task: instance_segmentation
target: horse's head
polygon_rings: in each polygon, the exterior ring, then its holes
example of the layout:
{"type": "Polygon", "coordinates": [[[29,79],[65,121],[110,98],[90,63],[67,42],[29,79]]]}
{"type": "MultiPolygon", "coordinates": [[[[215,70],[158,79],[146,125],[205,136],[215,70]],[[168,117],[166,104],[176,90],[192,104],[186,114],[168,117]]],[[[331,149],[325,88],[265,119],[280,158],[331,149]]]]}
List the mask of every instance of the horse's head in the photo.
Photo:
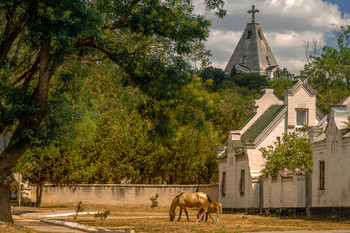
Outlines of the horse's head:
{"type": "Polygon", "coordinates": [[[173,221],[175,217],[175,210],[174,212],[170,210],[169,211],[170,221],[173,221]]]}

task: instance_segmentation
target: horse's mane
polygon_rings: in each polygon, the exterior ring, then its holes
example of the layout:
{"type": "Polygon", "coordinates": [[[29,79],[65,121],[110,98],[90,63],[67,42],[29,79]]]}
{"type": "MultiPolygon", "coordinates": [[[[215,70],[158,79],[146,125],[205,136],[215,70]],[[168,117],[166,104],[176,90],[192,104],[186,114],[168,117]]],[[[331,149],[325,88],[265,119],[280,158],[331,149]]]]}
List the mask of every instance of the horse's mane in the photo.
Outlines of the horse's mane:
{"type": "Polygon", "coordinates": [[[210,195],[207,195],[208,201],[210,204],[212,202],[209,196],[210,195]]]}
{"type": "Polygon", "coordinates": [[[170,209],[172,207],[174,202],[178,197],[184,193],[186,192],[182,192],[178,194],[173,200],[171,204],[170,209]]]}

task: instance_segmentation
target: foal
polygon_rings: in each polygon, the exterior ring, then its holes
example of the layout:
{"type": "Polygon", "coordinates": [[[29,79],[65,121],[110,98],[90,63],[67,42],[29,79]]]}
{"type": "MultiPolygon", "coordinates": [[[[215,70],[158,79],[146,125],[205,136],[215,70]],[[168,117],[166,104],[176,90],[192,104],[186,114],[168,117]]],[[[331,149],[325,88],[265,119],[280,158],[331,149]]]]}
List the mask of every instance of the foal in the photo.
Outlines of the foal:
{"type": "Polygon", "coordinates": [[[217,224],[219,220],[219,213],[222,214],[222,204],[219,202],[209,202],[211,203],[206,203],[201,206],[198,211],[197,216],[197,222],[200,222],[202,219],[204,215],[208,213],[213,222],[214,222],[214,220],[210,214],[211,213],[217,213],[217,218],[215,224],[217,224]]]}

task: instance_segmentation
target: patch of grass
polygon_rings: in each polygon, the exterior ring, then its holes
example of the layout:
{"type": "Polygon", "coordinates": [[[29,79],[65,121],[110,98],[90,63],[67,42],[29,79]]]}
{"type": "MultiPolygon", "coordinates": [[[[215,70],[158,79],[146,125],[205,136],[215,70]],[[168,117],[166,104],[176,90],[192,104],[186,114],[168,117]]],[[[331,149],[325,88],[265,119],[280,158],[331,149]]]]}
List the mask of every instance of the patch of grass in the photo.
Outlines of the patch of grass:
{"type": "Polygon", "coordinates": [[[30,229],[25,228],[20,226],[17,226],[13,224],[2,222],[0,220],[0,232],[3,233],[38,233],[37,231],[30,229]]]}

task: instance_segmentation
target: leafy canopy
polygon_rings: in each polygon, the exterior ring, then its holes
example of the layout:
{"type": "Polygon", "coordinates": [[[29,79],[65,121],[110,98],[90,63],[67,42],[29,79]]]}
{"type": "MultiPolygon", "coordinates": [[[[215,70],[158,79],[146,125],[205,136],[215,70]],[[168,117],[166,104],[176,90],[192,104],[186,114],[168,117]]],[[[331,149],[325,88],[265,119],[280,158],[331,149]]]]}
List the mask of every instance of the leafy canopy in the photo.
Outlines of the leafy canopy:
{"type": "Polygon", "coordinates": [[[262,157],[266,160],[264,170],[263,168],[262,173],[266,175],[269,174],[273,176],[277,175],[279,171],[287,170],[292,171],[296,169],[300,169],[302,171],[311,171],[312,167],[312,153],[309,136],[305,132],[293,132],[289,134],[285,133],[279,146],[277,141],[276,143],[275,141],[274,146],[270,145],[265,148],[264,147],[259,150],[262,152],[262,157]]]}
{"type": "Polygon", "coordinates": [[[335,37],[335,46],[323,46],[320,52],[312,53],[308,52],[307,59],[308,57],[308,62],[301,73],[302,75],[306,75],[311,86],[318,91],[317,98],[317,105],[323,113],[328,113],[330,105],[339,104],[342,99],[350,95],[350,25],[346,26],[341,26],[337,29],[335,37]]]}

